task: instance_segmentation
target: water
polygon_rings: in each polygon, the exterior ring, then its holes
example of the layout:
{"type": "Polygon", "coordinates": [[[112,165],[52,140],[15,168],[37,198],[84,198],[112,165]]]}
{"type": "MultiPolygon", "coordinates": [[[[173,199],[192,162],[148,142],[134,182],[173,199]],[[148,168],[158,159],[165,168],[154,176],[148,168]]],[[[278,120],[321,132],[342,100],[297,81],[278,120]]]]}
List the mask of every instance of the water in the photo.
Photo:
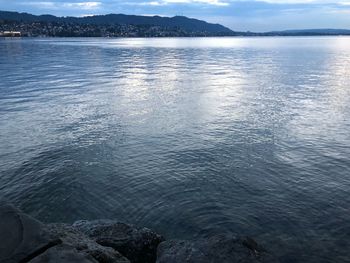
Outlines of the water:
{"type": "Polygon", "coordinates": [[[282,262],[350,262],[350,37],[313,37],[305,38],[116,39],[0,39],[0,197],[8,199],[35,217],[46,222],[72,222],[79,219],[111,218],[152,228],[170,238],[189,238],[229,232],[252,236],[278,256],[282,262]]]}

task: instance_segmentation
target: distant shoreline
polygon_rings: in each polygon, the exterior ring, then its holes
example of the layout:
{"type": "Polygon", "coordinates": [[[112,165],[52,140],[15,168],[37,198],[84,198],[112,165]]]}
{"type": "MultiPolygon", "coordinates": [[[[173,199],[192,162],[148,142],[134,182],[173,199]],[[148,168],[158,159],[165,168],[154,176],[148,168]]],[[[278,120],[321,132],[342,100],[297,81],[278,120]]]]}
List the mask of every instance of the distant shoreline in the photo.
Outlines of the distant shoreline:
{"type": "Polygon", "coordinates": [[[65,38],[74,39],[84,38],[89,39],[97,38],[102,39],[123,39],[127,38],[131,39],[135,38],[144,39],[150,39],[154,38],[158,39],[177,38],[189,38],[187,39],[194,38],[249,38],[269,38],[282,37],[280,38],[286,37],[290,38],[305,37],[350,37],[350,35],[247,35],[225,36],[177,36],[155,37],[133,37],[129,36],[123,37],[124,36],[116,37],[94,36],[77,36],[79,37],[71,36],[12,36],[14,37],[8,36],[1,36],[0,34],[0,39],[61,39],[65,38]]]}
{"type": "Polygon", "coordinates": [[[154,16],[147,16],[116,14],[99,15],[86,17],[58,17],[51,15],[35,15],[24,13],[4,11],[0,11],[0,35],[5,35],[12,36],[11,33],[25,37],[97,37],[150,38],[155,37],[159,38],[170,37],[254,37],[301,36],[350,36],[350,30],[346,29],[306,29],[275,31],[265,32],[235,31],[225,26],[183,16],[166,17],[154,16]]]}

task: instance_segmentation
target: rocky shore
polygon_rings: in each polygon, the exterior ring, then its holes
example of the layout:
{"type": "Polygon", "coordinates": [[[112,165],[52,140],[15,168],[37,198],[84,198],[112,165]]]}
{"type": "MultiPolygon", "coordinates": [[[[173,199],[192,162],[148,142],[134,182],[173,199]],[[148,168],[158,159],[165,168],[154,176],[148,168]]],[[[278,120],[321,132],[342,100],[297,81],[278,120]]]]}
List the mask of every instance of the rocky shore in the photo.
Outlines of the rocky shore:
{"type": "Polygon", "coordinates": [[[71,225],[67,224],[44,224],[17,209],[12,205],[5,202],[0,202],[0,263],[7,263],[137,263],[190,263],[194,262],[205,263],[233,263],[237,262],[244,263],[270,263],[279,262],[276,258],[254,240],[248,237],[238,237],[224,234],[216,235],[206,239],[190,240],[165,240],[162,235],[158,234],[147,228],[142,228],[112,220],[78,221],[71,225]]]}

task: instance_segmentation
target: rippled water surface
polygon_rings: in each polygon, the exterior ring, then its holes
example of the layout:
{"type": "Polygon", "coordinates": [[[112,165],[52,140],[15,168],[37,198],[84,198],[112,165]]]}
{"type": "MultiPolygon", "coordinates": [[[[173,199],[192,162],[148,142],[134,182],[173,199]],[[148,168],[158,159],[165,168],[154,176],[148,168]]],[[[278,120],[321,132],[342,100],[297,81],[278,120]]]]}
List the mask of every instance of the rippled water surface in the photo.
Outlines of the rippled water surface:
{"type": "Polygon", "coordinates": [[[111,218],[153,228],[168,238],[189,238],[227,232],[253,236],[285,262],[350,262],[350,37],[308,38],[117,39],[0,39],[0,197],[8,199],[32,215],[46,222],[72,222],[78,219],[111,218]]]}

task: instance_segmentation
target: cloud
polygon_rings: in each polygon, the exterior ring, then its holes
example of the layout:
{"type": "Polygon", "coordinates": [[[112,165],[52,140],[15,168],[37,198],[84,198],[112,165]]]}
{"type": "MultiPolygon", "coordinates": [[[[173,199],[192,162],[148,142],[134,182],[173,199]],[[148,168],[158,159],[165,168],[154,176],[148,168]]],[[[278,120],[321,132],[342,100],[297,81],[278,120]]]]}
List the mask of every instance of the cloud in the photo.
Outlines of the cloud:
{"type": "Polygon", "coordinates": [[[102,2],[63,2],[45,1],[47,2],[39,1],[33,1],[31,2],[21,2],[20,5],[27,5],[42,9],[60,9],[67,8],[71,9],[88,10],[94,10],[99,8],[102,4],[102,2]]]}
{"type": "Polygon", "coordinates": [[[222,6],[226,6],[230,4],[227,2],[223,2],[219,0],[163,0],[163,2],[168,3],[174,4],[178,3],[185,4],[197,4],[195,3],[210,5],[222,6]]]}
{"type": "Polygon", "coordinates": [[[98,8],[103,3],[99,2],[80,2],[76,3],[62,3],[63,7],[70,8],[75,8],[85,10],[92,10],[98,8]]]}
{"type": "Polygon", "coordinates": [[[220,6],[228,6],[229,4],[230,3],[226,1],[226,2],[218,0],[160,0],[160,1],[140,2],[125,2],[124,4],[128,5],[143,6],[158,6],[173,5],[180,4],[182,5],[186,4],[190,5],[197,4],[205,5],[220,6]]]}

